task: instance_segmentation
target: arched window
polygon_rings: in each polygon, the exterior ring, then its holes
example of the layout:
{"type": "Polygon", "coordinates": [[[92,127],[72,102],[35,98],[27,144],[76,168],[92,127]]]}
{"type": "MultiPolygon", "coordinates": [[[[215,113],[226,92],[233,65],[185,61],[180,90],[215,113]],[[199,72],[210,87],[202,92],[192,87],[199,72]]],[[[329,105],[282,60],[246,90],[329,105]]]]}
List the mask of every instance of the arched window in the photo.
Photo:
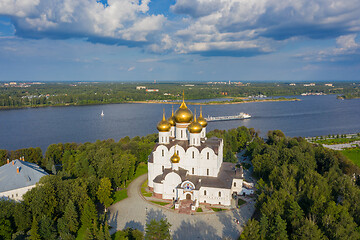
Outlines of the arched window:
{"type": "Polygon", "coordinates": [[[207,193],[205,189],[204,191],[204,195],[205,197],[207,193]]]}
{"type": "Polygon", "coordinates": [[[181,129],[181,138],[183,138],[183,131],[181,129]]]}
{"type": "Polygon", "coordinates": [[[234,187],[236,187],[236,182],[234,182],[234,187]]]}
{"type": "Polygon", "coordinates": [[[209,169],[207,169],[207,175],[209,175],[209,169]]]}
{"type": "Polygon", "coordinates": [[[208,151],[207,153],[207,159],[209,159],[209,155],[210,155],[208,151]]]}
{"type": "Polygon", "coordinates": [[[194,160],[194,151],[192,151],[192,157],[194,160]]]}
{"type": "Polygon", "coordinates": [[[164,166],[162,166],[162,172],[164,172],[164,166]]]}
{"type": "Polygon", "coordinates": [[[179,151],[177,149],[177,155],[179,155],[179,151]]]}
{"type": "Polygon", "coordinates": [[[164,150],[162,148],[162,157],[164,157],[164,150]]]}
{"type": "Polygon", "coordinates": [[[219,197],[221,197],[221,192],[219,190],[219,197]]]}
{"type": "Polygon", "coordinates": [[[192,174],[194,174],[194,168],[192,168],[192,174]]]}

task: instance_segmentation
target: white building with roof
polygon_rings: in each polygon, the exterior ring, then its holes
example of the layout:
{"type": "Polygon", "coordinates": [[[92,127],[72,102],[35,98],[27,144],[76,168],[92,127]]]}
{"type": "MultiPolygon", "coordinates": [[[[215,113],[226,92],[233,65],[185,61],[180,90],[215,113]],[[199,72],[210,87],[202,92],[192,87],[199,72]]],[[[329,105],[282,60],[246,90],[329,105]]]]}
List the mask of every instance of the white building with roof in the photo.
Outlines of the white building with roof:
{"type": "Polygon", "coordinates": [[[42,177],[48,175],[44,170],[34,163],[30,163],[25,161],[18,160],[14,160],[0,167],[0,198],[10,199],[18,201],[22,200],[22,196],[29,190],[33,188],[40,179],[42,177]]]}
{"type": "Polygon", "coordinates": [[[233,194],[237,194],[250,193],[243,188],[243,168],[235,168],[235,164],[223,162],[223,140],[215,137],[208,139],[206,137],[206,131],[207,121],[203,118],[201,110],[198,119],[187,107],[184,101],[176,112],[172,112],[172,116],[166,120],[164,113],[162,121],[158,123],[157,128],[159,131],[159,141],[149,156],[148,163],[148,186],[153,192],[155,197],[165,199],[176,201],[175,207],[177,208],[182,201],[191,201],[192,211],[201,204],[212,204],[230,206],[233,194]]]}

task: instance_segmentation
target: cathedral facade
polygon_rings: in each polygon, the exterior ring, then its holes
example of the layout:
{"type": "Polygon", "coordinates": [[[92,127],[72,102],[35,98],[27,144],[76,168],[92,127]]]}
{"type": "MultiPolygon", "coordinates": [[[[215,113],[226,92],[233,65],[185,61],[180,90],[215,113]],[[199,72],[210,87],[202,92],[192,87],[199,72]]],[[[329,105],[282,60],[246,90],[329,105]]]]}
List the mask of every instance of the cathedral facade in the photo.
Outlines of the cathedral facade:
{"type": "Polygon", "coordinates": [[[183,100],[182,104],[170,118],[166,119],[164,112],[163,119],[158,123],[157,128],[159,132],[159,141],[150,155],[148,161],[148,186],[153,192],[154,196],[162,199],[175,200],[175,209],[182,200],[191,200],[193,210],[201,204],[212,204],[230,206],[233,194],[243,194],[243,172],[242,168],[236,168],[235,164],[223,162],[223,140],[215,137],[208,139],[206,137],[206,127],[208,123],[203,117],[201,110],[198,119],[187,106],[183,100]]]}

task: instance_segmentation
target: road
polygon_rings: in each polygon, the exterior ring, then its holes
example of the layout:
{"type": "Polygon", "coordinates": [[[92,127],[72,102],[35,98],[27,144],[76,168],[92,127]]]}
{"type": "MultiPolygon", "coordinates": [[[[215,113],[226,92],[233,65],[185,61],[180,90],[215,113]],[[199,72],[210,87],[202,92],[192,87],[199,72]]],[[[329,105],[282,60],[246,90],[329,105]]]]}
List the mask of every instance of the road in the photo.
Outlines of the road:
{"type": "Polygon", "coordinates": [[[128,188],[128,198],[125,199],[113,205],[108,208],[109,220],[109,225],[112,227],[110,231],[111,235],[118,230],[122,230],[128,227],[145,231],[146,223],[152,219],[159,220],[165,216],[171,224],[171,233],[174,240],[187,239],[222,239],[224,236],[232,239],[238,239],[243,226],[252,215],[254,211],[255,200],[250,201],[239,209],[225,211],[214,213],[197,213],[193,215],[181,214],[175,212],[175,211],[166,209],[155,204],[150,203],[141,197],[140,189],[141,185],[147,178],[147,174],[144,174],[133,181],[128,188]],[[235,218],[241,221],[239,225],[234,222],[235,218]]]}

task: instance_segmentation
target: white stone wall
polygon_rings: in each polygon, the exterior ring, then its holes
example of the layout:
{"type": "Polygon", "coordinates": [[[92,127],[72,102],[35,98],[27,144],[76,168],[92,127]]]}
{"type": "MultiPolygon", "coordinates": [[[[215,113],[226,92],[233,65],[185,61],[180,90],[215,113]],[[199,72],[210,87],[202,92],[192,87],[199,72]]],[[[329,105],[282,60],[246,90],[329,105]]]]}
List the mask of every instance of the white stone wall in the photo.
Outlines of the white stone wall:
{"type": "Polygon", "coordinates": [[[199,201],[200,203],[219,204],[227,206],[231,205],[231,197],[232,199],[231,191],[230,189],[216,188],[205,187],[201,187],[199,190],[199,201]],[[220,191],[221,195],[219,197],[219,193],[220,191]],[[205,192],[206,190],[206,194],[205,196],[205,192]]]}
{"type": "Polygon", "coordinates": [[[27,187],[16,189],[0,193],[0,198],[11,199],[16,201],[20,201],[23,200],[22,196],[28,191],[36,186],[37,185],[32,185],[27,187]]]}
{"type": "Polygon", "coordinates": [[[166,199],[176,199],[176,190],[175,188],[182,182],[180,176],[177,174],[173,172],[172,172],[168,174],[167,174],[164,180],[163,187],[164,191],[163,194],[163,198],[166,199]]]}
{"type": "Polygon", "coordinates": [[[232,184],[231,193],[232,195],[235,191],[238,195],[239,194],[242,192],[243,186],[243,179],[233,179],[232,184]]]}

